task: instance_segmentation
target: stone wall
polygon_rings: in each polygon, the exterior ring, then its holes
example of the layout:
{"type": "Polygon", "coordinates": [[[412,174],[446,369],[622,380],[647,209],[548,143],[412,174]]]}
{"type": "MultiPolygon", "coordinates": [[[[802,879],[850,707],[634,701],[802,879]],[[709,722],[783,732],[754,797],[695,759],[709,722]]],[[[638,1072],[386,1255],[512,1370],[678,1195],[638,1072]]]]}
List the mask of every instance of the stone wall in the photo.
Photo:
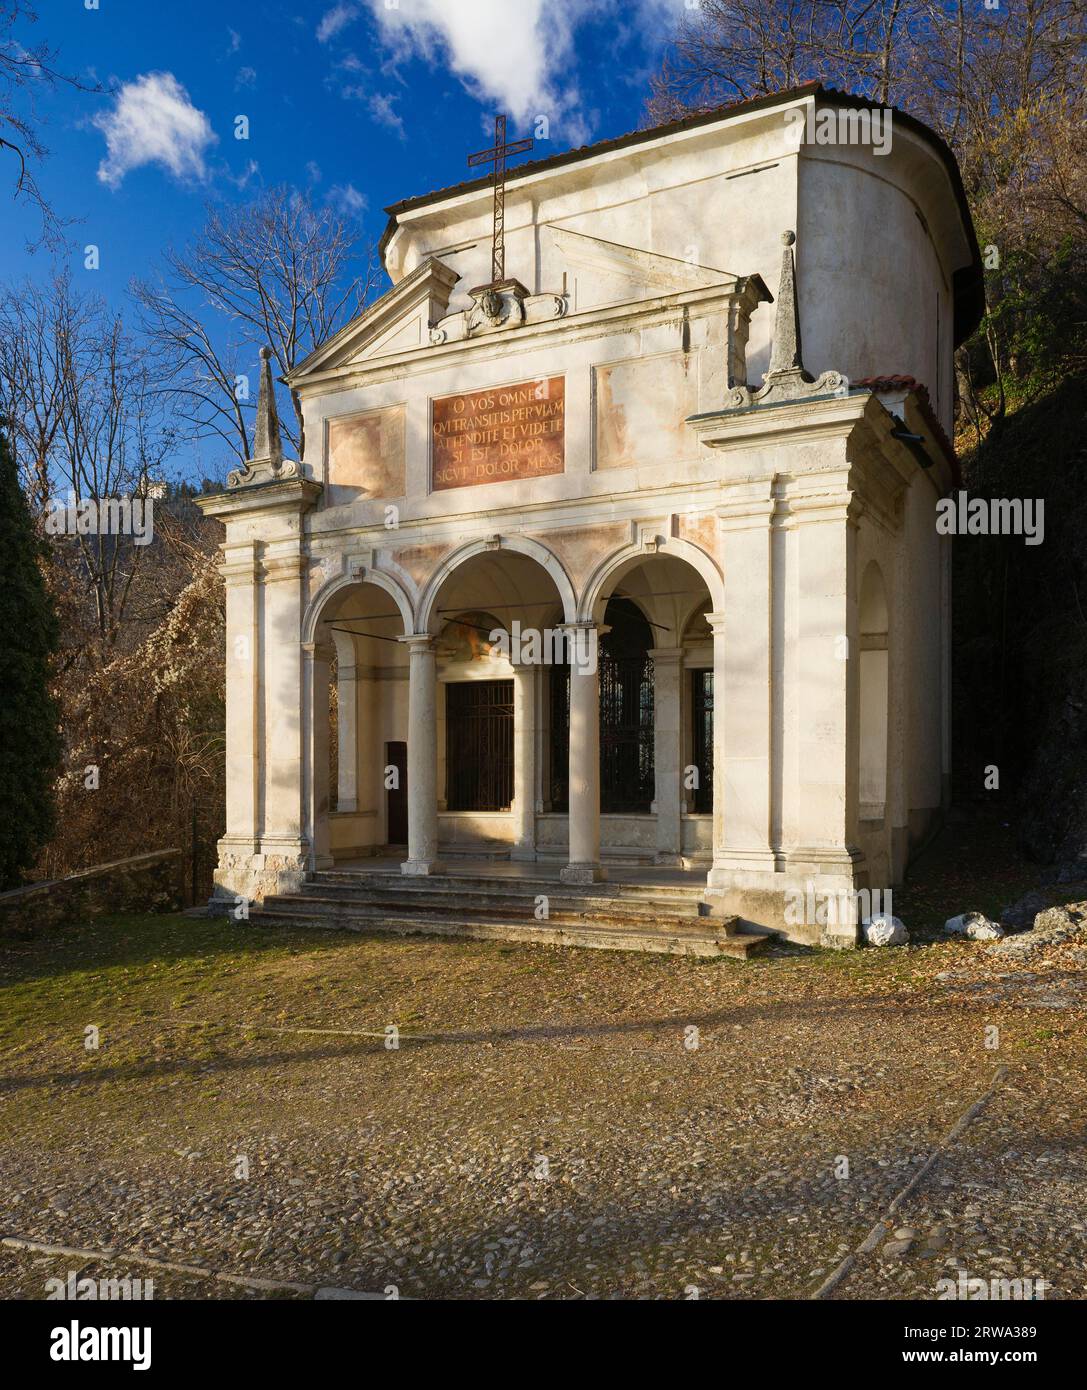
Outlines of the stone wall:
{"type": "Polygon", "coordinates": [[[182,903],[182,852],[178,849],[166,849],[96,866],[59,880],[33,884],[0,894],[0,937],[30,937],[77,917],[96,916],[116,912],[170,912],[180,910],[182,903]]]}

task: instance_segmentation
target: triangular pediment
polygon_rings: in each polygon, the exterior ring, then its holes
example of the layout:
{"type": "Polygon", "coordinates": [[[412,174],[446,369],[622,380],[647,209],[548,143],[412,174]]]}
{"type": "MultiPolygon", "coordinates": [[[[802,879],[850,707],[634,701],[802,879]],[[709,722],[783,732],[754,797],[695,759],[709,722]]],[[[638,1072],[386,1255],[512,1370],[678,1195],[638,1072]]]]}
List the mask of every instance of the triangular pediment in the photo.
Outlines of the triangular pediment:
{"type": "Polygon", "coordinates": [[[568,270],[568,283],[572,282],[574,312],[621,303],[629,303],[661,295],[720,285],[736,278],[725,271],[606,240],[566,228],[549,225],[548,231],[563,268],[568,270]]]}
{"type": "Polygon", "coordinates": [[[447,314],[449,298],[458,279],[458,273],[435,258],[429,258],[358,315],[299,364],[285,379],[292,386],[298,386],[305,378],[423,347],[428,344],[430,327],[447,314]]]}

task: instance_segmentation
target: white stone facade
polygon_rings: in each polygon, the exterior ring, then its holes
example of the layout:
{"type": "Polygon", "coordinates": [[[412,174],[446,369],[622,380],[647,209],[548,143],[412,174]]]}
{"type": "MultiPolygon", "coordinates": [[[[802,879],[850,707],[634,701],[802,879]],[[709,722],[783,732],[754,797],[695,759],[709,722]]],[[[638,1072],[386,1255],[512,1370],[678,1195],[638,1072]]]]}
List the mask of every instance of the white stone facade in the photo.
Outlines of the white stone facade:
{"type": "Polygon", "coordinates": [[[709,906],[810,942],[829,936],[823,925],[788,918],[789,894],[884,888],[900,878],[911,849],[941,814],[949,765],[949,557],[934,509],[955,478],[950,448],[953,349],[976,315],[977,248],[950,155],[916,123],[896,120],[892,151],[808,145],[793,114],[837,100],[812,87],[513,171],[506,199],[506,283],[489,288],[491,187],[482,181],[394,207],[383,251],[394,288],[291,374],[304,408],[306,451],[299,465],[259,461],[204,508],[227,524],[227,826],[220,845],[219,894],[261,898],[336,860],[387,852],[398,810],[386,784],[406,744],[407,873],[435,873],[446,854],[471,851],[560,860],[571,883],[601,878],[611,855],[705,868],[709,906]],[[639,812],[600,814],[600,670],[570,677],[568,767],[556,769],[550,668],[487,650],[489,620],[535,629],[598,630],[618,594],[652,625],[652,804],[639,812]],[[475,680],[512,681],[512,799],[508,808],[475,812],[450,806],[449,688],[475,680]],[[457,412],[498,409],[512,387],[508,412],[537,436],[461,449],[440,433],[457,412]],[[712,811],[684,783],[693,761],[692,681],[712,670],[712,811]],[[791,231],[806,374],[789,348],[794,323],[791,231]],[[329,681],[335,669],[336,787],[329,788],[329,681]]]}

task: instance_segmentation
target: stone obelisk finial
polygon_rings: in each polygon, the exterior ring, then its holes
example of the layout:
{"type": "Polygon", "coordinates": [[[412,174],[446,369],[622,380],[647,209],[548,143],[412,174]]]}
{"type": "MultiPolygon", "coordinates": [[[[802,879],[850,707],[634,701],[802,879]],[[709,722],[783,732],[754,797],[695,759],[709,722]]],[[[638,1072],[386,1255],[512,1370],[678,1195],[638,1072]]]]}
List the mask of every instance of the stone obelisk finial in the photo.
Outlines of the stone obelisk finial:
{"type": "Polygon", "coordinates": [[[779,287],[776,302],[775,324],[768,377],[797,373],[804,382],[812,380],[803,368],[800,320],[796,289],[794,254],[792,248],[796,240],[795,232],[789,230],[782,233],[783,253],[779,287]]]}
{"type": "Polygon", "coordinates": [[[228,474],[227,487],[236,487],[299,476],[298,465],[284,459],[271,365],[272,349],[263,345],[260,349],[260,375],[255,429],[251,455],[241,468],[228,474]]]}
{"type": "Polygon", "coordinates": [[[739,382],[732,384],[726,397],[726,410],[739,410],[811,399],[823,394],[849,395],[849,380],[836,370],[825,371],[816,379],[804,369],[802,355],[800,321],[796,285],[793,246],[796,240],[795,231],[787,230],[780,236],[784,247],[779,285],[775,308],[775,323],[769,366],[762,384],[757,390],[739,382]]]}
{"type": "Polygon", "coordinates": [[[267,346],[261,346],[259,355],[261,360],[258,398],[252,461],[269,461],[274,472],[283,459],[283,452],[271,368],[272,349],[267,346]]]}

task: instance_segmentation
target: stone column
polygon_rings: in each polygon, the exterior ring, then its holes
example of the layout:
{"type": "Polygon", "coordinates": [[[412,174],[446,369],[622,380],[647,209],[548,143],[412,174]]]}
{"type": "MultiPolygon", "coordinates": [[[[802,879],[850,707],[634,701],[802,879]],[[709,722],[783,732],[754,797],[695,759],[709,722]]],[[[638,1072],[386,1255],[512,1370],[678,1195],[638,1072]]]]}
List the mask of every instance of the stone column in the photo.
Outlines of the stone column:
{"type": "Polygon", "coordinates": [[[655,862],[662,864],[679,864],[682,856],[681,828],[682,792],[681,695],[683,648],[657,648],[649,651],[654,663],[654,741],[656,844],[655,862]]]}
{"type": "Polygon", "coordinates": [[[511,857],[516,860],[534,861],[536,857],[535,838],[536,772],[536,712],[537,666],[516,662],[513,666],[514,751],[514,790],[513,803],[514,841],[511,857]]]}
{"type": "Polygon", "coordinates": [[[310,850],[303,829],[306,795],[304,784],[305,749],[311,724],[303,666],[304,652],[301,637],[306,559],[296,552],[265,556],[263,641],[264,727],[263,810],[260,846],[265,872],[277,891],[293,891],[300,883],[310,850]]]}
{"type": "Polygon", "coordinates": [[[833,507],[825,505],[802,520],[797,533],[801,598],[797,623],[797,679],[803,695],[804,718],[799,723],[798,752],[797,843],[790,855],[816,862],[825,873],[852,876],[858,823],[859,747],[859,638],[855,571],[856,521],[849,499],[843,495],[833,507]]]}
{"type": "Polygon", "coordinates": [[[308,847],[307,867],[310,871],[331,867],[333,862],[330,849],[329,800],[329,715],[330,670],[334,649],[331,644],[309,642],[302,644],[304,655],[303,700],[305,737],[304,748],[304,834],[308,847]]]}
{"type": "Polygon", "coordinates": [[[335,642],[337,657],[337,680],[338,745],[336,806],[338,812],[354,812],[359,809],[358,794],[359,759],[358,728],[359,686],[353,638],[343,633],[335,633],[335,642]]]}
{"type": "Polygon", "coordinates": [[[774,872],[775,860],[771,845],[772,731],[772,517],[774,505],[768,486],[765,496],[746,500],[721,512],[721,554],[725,580],[725,609],[707,616],[714,642],[714,692],[713,865],[708,878],[709,887],[732,887],[740,875],[774,872]]]}
{"type": "Polygon", "coordinates": [[[409,648],[408,791],[408,859],[401,864],[402,873],[408,875],[425,875],[441,872],[443,866],[438,861],[437,772],[436,640],[428,634],[415,634],[401,639],[409,648]]]}
{"type": "Polygon", "coordinates": [[[603,880],[606,876],[600,864],[600,756],[599,733],[599,674],[597,660],[597,630],[594,624],[578,624],[572,635],[578,635],[578,650],[583,653],[591,649],[592,660],[571,664],[570,687],[569,773],[569,862],[559,875],[564,882],[582,884],[603,880]]]}
{"type": "Polygon", "coordinates": [[[226,618],[225,715],[226,738],[225,833],[220,843],[220,854],[254,855],[259,849],[259,764],[257,719],[260,659],[258,592],[258,575],[251,542],[246,545],[228,548],[220,571],[225,581],[226,618]]]}

